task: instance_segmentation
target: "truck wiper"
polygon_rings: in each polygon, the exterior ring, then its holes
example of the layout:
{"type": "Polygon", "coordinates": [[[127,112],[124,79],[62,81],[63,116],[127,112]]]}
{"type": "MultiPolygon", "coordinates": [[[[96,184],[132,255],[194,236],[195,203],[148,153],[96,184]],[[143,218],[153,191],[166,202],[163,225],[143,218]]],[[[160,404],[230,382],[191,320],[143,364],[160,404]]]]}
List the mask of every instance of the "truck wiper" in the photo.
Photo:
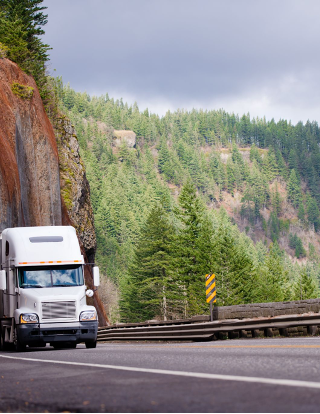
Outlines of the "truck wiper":
{"type": "Polygon", "coordinates": [[[62,284],[56,285],[56,284],[52,286],[54,287],[68,287],[75,286],[77,285],[66,284],[62,284]]]}
{"type": "Polygon", "coordinates": [[[35,284],[37,285],[31,284],[24,284],[20,286],[23,288],[43,288],[43,286],[41,285],[35,284]]]}

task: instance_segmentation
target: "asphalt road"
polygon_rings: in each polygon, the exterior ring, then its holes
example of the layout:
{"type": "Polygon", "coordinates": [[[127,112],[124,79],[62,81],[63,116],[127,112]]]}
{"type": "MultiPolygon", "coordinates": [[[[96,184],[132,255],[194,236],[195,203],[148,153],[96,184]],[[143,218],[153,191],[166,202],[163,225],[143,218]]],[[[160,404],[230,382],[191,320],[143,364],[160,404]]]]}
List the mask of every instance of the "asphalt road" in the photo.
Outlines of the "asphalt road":
{"type": "Polygon", "coordinates": [[[113,343],[99,344],[96,349],[86,349],[82,344],[75,349],[55,350],[51,347],[28,350],[24,353],[0,352],[0,411],[5,412],[320,412],[320,337],[305,338],[260,339],[186,343],[113,343]]]}

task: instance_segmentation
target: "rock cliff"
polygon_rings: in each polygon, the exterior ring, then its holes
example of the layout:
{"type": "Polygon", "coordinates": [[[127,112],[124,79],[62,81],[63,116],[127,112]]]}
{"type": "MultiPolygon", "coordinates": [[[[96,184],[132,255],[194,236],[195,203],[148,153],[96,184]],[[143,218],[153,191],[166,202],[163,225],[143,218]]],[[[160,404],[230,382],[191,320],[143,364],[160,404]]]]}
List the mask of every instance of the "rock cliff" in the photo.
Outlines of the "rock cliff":
{"type": "Polygon", "coordinates": [[[96,248],[96,239],[94,225],[94,220],[90,197],[90,189],[88,181],[86,177],[85,168],[80,156],[78,140],[74,128],[68,118],[63,115],[57,117],[55,124],[55,134],[58,148],[59,158],[61,195],[63,202],[67,210],[68,216],[72,223],[76,229],[87,256],[89,262],[93,262],[96,248]]]}
{"type": "MultiPolygon", "coordinates": [[[[26,226],[61,225],[73,225],[76,229],[83,252],[88,262],[93,262],[96,248],[96,240],[90,196],[89,184],[86,178],[85,169],[79,154],[79,147],[75,132],[69,120],[62,115],[56,119],[56,126],[54,130],[48,118],[35,83],[32,77],[28,76],[14,63],[6,59],[0,59],[0,231],[7,227],[26,226]]],[[[96,294],[93,301],[98,310],[100,324],[105,324],[105,315],[99,298],[96,294]]],[[[85,275],[87,285],[92,286],[92,276],[89,266],[85,266],[86,270],[85,275]]]]}
{"type": "Polygon", "coordinates": [[[53,129],[43,107],[41,99],[33,79],[21,71],[17,65],[6,59],[0,59],[0,66],[0,204],[0,231],[7,227],[24,226],[57,225],[62,223],[58,156],[58,152],[53,129]],[[29,98],[24,98],[13,92],[12,87],[13,83],[33,88],[33,95],[29,98]]]}

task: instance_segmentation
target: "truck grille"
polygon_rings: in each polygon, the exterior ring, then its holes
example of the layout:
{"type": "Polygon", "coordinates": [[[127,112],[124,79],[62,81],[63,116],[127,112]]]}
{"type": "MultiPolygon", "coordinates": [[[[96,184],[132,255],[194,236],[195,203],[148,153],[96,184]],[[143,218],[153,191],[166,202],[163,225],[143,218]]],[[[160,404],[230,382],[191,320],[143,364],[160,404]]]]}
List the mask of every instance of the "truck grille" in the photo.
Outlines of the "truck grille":
{"type": "Polygon", "coordinates": [[[67,301],[63,302],[42,302],[42,319],[66,319],[75,318],[76,316],[76,306],[75,301],[67,301]]]}

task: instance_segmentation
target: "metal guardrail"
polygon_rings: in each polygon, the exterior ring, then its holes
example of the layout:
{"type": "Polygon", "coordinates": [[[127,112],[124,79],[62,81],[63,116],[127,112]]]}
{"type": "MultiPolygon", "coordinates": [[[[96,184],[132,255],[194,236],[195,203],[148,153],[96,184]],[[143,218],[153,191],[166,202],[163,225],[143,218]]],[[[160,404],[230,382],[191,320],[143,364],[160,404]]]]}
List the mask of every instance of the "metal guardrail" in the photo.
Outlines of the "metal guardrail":
{"type": "Polygon", "coordinates": [[[223,339],[227,337],[231,339],[242,337],[272,336],[278,333],[286,337],[294,328],[304,334],[314,335],[319,332],[320,324],[320,313],[306,313],[308,314],[291,315],[287,315],[265,318],[220,320],[211,322],[202,322],[209,317],[195,317],[187,320],[165,321],[148,321],[143,323],[127,324],[118,324],[106,327],[100,327],[98,331],[98,341],[133,340],[195,340],[210,340],[223,339]]]}

